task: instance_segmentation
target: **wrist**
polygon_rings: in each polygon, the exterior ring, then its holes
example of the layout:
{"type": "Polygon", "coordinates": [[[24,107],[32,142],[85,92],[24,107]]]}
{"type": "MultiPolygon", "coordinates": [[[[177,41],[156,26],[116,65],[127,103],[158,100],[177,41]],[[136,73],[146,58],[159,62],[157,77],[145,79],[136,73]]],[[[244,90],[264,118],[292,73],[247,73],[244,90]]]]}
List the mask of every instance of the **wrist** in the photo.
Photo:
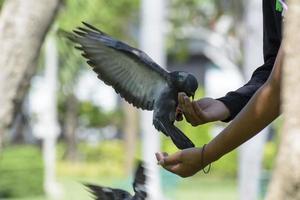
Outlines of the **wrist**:
{"type": "Polygon", "coordinates": [[[216,101],[218,102],[219,106],[222,111],[220,115],[220,119],[218,120],[223,121],[224,121],[230,117],[230,111],[226,105],[221,101],[217,99],[216,101]]]}
{"type": "Polygon", "coordinates": [[[208,165],[215,161],[215,160],[212,155],[213,155],[211,151],[208,147],[208,144],[206,144],[201,147],[198,147],[197,150],[197,158],[198,158],[200,159],[196,162],[198,162],[198,166],[199,170],[201,170],[208,165]]]}
{"type": "Polygon", "coordinates": [[[219,153],[218,154],[217,148],[212,145],[211,142],[209,143],[205,146],[204,159],[206,160],[204,161],[206,165],[216,161],[221,157],[223,156],[219,153]]]}
{"type": "Polygon", "coordinates": [[[210,163],[208,159],[205,159],[205,155],[203,154],[205,154],[205,150],[206,144],[204,144],[201,150],[201,160],[200,164],[201,162],[202,171],[206,174],[208,174],[211,168],[211,161],[210,163]]]}

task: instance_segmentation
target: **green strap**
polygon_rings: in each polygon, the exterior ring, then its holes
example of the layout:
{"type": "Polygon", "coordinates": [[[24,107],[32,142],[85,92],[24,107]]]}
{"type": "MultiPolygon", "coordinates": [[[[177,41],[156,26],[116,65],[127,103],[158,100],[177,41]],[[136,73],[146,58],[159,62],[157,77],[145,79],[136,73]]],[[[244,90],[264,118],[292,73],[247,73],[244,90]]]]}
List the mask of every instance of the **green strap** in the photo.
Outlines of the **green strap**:
{"type": "Polygon", "coordinates": [[[284,11],[283,10],[282,4],[278,1],[280,0],[276,0],[276,11],[280,12],[284,11]]]}

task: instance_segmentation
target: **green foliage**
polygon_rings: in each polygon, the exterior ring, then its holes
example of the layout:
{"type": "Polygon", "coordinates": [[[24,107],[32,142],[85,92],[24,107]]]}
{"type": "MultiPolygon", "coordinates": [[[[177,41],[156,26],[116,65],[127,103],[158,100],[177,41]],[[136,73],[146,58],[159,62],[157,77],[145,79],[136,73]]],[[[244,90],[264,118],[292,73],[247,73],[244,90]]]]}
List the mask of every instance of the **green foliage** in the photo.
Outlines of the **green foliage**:
{"type": "Polygon", "coordinates": [[[231,177],[229,178],[237,177],[238,163],[238,151],[236,150],[233,151],[224,156],[220,159],[212,164],[212,171],[211,171],[215,176],[226,177],[231,177]]]}
{"type": "MultiPolygon", "coordinates": [[[[78,113],[79,125],[87,127],[99,128],[104,127],[110,125],[121,128],[121,127],[123,123],[123,113],[121,109],[122,108],[118,108],[108,112],[103,110],[103,108],[96,106],[91,102],[87,101],[82,101],[84,102],[78,102],[78,113]]],[[[59,113],[59,121],[64,122],[67,110],[66,111],[68,101],[66,103],[62,97],[59,101],[58,107],[59,113]]]]}
{"type": "Polygon", "coordinates": [[[170,1],[170,5],[171,11],[170,9],[169,19],[172,23],[174,27],[180,27],[187,23],[194,26],[198,27],[200,25],[204,25],[208,23],[211,19],[213,14],[215,5],[213,1],[207,0],[188,0],[184,1],[176,0],[172,0],[170,1]]]}
{"type": "Polygon", "coordinates": [[[272,129],[270,130],[273,130],[272,140],[268,141],[265,145],[264,152],[263,164],[263,168],[269,171],[273,170],[274,165],[279,146],[280,140],[279,132],[280,133],[281,133],[282,123],[283,125],[283,120],[282,118],[278,118],[275,122],[272,123],[272,129]]]}
{"type": "MultiPolygon", "coordinates": [[[[90,23],[108,33],[122,39],[130,40],[130,25],[135,23],[138,14],[139,0],[120,0],[116,1],[96,0],[88,0],[90,1],[82,0],[66,0],[58,18],[58,28],[70,31],[77,27],[82,25],[81,22],[84,21],[90,23]]],[[[84,59],[80,56],[79,52],[75,52],[72,43],[64,41],[60,36],[59,39],[60,67],[60,79],[64,86],[65,92],[72,92],[72,87],[76,82],[84,62],[84,59]]]]}
{"type": "Polygon", "coordinates": [[[175,200],[213,200],[231,200],[238,199],[237,188],[237,184],[235,179],[227,178],[213,177],[212,173],[208,175],[198,175],[185,179],[181,179],[181,183],[175,190],[170,193],[170,199],[175,200]]]}
{"type": "Polygon", "coordinates": [[[120,163],[123,161],[124,153],[124,148],[121,140],[114,140],[110,141],[102,142],[100,145],[94,146],[83,144],[80,145],[79,148],[83,154],[86,162],[106,162],[109,160],[116,160],[114,161],[120,163]]]}
{"type": "Polygon", "coordinates": [[[67,30],[71,30],[80,25],[81,25],[81,21],[85,21],[101,28],[102,30],[119,38],[123,38],[128,37],[129,30],[131,25],[137,22],[138,17],[139,13],[139,0],[120,0],[116,1],[96,0],[76,0],[78,1],[70,0],[66,0],[64,8],[61,11],[59,18],[59,27],[67,30]]]}
{"type": "MultiPolygon", "coordinates": [[[[169,25],[170,30],[167,39],[167,46],[168,50],[175,54],[175,58],[181,61],[187,57],[188,53],[187,42],[185,40],[188,35],[188,30],[201,27],[202,28],[210,29],[214,29],[216,23],[220,17],[225,15],[229,16],[233,16],[234,22],[238,22],[242,19],[243,1],[225,0],[184,0],[186,1],[178,0],[170,0],[169,3],[168,17],[169,25]]],[[[239,31],[239,26],[233,27],[229,32],[234,35],[239,31]]]]}
{"type": "Polygon", "coordinates": [[[170,10],[168,15],[173,27],[177,30],[179,30],[175,28],[193,27],[197,27],[204,26],[211,28],[219,17],[223,14],[238,16],[242,10],[242,2],[238,2],[233,0],[187,0],[183,1],[179,0],[170,0],[170,10]]]}
{"type": "Polygon", "coordinates": [[[43,194],[43,165],[41,153],[36,147],[28,146],[11,146],[3,151],[0,158],[0,198],[25,197],[39,195],[43,194]]]}
{"type": "Polygon", "coordinates": [[[0,9],[1,9],[4,2],[4,0],[0,0],[0,9]]]}
{"type": "Polygon", "coordinates": [[[82,161],[77,163],[72,163],[63,160],[63,155],[65,151],[65,145],[60,143],[58,150],[58,175],[65,177],[80,177],[91,178],[115,177],[119,177],[124,175],[124,159],[125,159],[123,142],[119,140],[109,140],[96,145],[91,145],[83,143],[79,144],[79,150],[81,153],[82,161]]]}
{"type": "Polygon", "coordinates": [[[214,19],[215,11],[216,13],[215,5],[213,1],[205,0],[188,0],[184,1],[178,0],[170,0],[170,6],[168,14],[168,21],[170,21],[170,27],[171,29],[167,38],[167,45],[168,49],[172,51],[175,49],[179,52],[177,52],[179,59],[182,59],[182,56],[186,56],[187,52],[187,44],[185,40],[180,40],[186,37],[183,32],[186,28],[195,27],[195,28],[200,27],[208,27],[214,19]],[[179,39],[179,44],[178,42],[179,39]]]}
{"type": "Polygon", "coordinates": [[[263,167],[264,169],[268,170],[272,170],[274,165],[274,162],[277,152],[278,145],[277,147],[276,143],[270,141],[265,144],[264,152],[263,167]]]}
{"type": "Polygon", "coordinates": [[[80,105],[80,118],[81,120],[86,126],[91,127],[103,127],[109,125],[114,125],[120,127],[122,123],[123,119],[123,114],[120,110],[116,110],[109,112],[105,112],[100,108],[94,105],[90,102],[81,102],[80,105]]]}

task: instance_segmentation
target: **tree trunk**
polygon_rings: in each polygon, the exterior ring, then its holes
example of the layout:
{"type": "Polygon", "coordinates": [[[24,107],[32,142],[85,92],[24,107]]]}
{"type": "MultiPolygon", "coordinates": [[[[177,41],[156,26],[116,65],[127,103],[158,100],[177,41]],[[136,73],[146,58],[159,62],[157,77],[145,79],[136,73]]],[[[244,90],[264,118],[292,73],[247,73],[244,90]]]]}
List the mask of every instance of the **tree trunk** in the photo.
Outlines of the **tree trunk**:
{"type": "Polygon", "coordinates": [[[299,34],[300,28],[300,0],[290,0],[287,15],[285,20],[284,39],[283,45],[285,56],[283,71],[282,102],[282,107],[284,122],[281,142],[278,154],[276,166],[274,171],[273,178],[268,191],[267,200],[300,200],[300,172],[299,168],[300,164],[300,89],[299,85],[300,75],[299,67],[300,59],[300,38],[299,34]]]}
{"type": "Polygon", "coordinates": [[[126,172],[128,175],[132,173],[134,165],[134,161],[136,148],[136,139],[138,135],[138,113],[136,109],[131,105],[124,101],[123,102],[123,108],[125,115],[125,119],[124,124],[123,131],[125,135],[124,138],[125,142],[126,156],[125,166],[126,172]]]}
{"type": "Polygon", "coordinates": [[[23,112],[21,112],[17,114],[13,122],[12,127],[12,132],[11,132],[13,136],[10,142],[13,144],[20,144],[24,143],[24,133],[26,125],[26,120],[25,116],[23,112]]]}
{"type": "Polygon", "coordinates": [[[0,142],[2,141],[2,137],[11,123],[15,113],[18,109],[28,88],[30,79],[36,70],[36,63],[42,43],[47,32],[54,19],[57,12],[60,0],[25,0],[6,0],[3,6],[0,17],[0,47],[1,51],[0,58],[0,95],[0,122],[0,142]]]}
{"type": "Polygon", "coordinates": [[[78,100],[74,94],[70,94],[67,98],[67,102],[66,109],[67,107],[66,115],[66,119],[64,127],[64,131],[66,139],[67,148],[64,157],[66,159],[73,162],[78,160],[77,142],[76,137],[76,131],[78,124],[78,116],[77,118],[78,112],[78,100]]]}

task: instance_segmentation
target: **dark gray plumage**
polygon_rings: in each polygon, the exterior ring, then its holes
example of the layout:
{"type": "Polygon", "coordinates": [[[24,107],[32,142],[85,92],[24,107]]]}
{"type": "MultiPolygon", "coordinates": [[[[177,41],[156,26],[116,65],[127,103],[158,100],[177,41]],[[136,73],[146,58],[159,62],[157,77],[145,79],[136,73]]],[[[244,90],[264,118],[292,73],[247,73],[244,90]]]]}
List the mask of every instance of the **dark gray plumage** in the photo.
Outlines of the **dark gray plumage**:
{"type": "Polygon", "coordinates": [[[135,193],[133,196],[128,192],[120,189],[116,189],[108,187],[99,186],[91,184],[85,184],[85,185],[93,195],[95,198],[95,200],[145,200],[147,196],[145,185],[146,183],[146,179],[145,170],[144,166],[142,162],[140,162],[135,173],[135,178],[133,184],[133,188],[135,193]]]}
{"type": "Polygon", "coordinates": [[[195,147],[194,145],[178,128],[174,126],[176,108],[178,104],[178,92],[185,92],[189,97],[193,96],[198,86],[196,78],[192,75],[182,71],[168,72],[162,68],[143,52],[111,37],[85,22],[85,28],[80,27],[72,33],[65,33],[68,38],[74,42],[80,45],[77,49],[83,51],[83,56],[88,59],[87,63],[91,66],[101,80],[114,88],[116,92],[120,94],[124,99],[136,107],[147,110],[154,110],[153,117],[153,124],[155,128],[171,138],[175,145],[180,149],[195,147]]]}

